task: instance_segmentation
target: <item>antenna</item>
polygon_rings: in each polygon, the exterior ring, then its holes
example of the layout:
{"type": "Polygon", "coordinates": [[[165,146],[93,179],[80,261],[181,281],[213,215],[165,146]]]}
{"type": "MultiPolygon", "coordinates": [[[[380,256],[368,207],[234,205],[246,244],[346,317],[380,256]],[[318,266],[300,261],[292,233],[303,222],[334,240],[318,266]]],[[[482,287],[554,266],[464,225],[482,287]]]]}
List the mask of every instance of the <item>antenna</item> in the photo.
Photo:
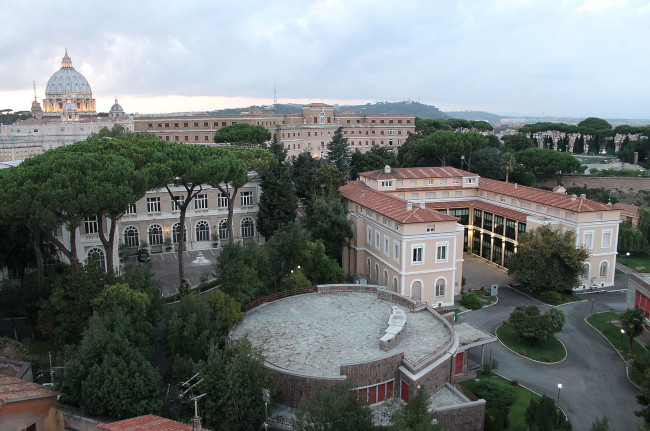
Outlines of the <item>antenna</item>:
{"type": "Polygon", "coordinates": [[[185,395],[204,380],[202,377],[199,381],[194,381],[199,375],[201,373],[196,373],[196,374],[186,381],[181,384],[181,390],[185,389],[181,394],[180,392],[179,397],[183,397],[185,395]]]}
{"type": "Polygon", "coordinates": [[[192,398],[190,399],[193,401],[194,401],[195,412],[195,416],[198,416],[198,400],[205,396],[207,394],[205,393],[192,398]]]}
{"type": "Polygon", "coordinates": [[[277,103],[277,97],[276,84],[274,79],[274,91],[273,104],[276,105],[277,103]]]}
{"type": "Polygon", "coordinates": [[[33,81],[34,95],[35,101],[37,98],[37,97],[35,85],[35,81],[33,81]]]}

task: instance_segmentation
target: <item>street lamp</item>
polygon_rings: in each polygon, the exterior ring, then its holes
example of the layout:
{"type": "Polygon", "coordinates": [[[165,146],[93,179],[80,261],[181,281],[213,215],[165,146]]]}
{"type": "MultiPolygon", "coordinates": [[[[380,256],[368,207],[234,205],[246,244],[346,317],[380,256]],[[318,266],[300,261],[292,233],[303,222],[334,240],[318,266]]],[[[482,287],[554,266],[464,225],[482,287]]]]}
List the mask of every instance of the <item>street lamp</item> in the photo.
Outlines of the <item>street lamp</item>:
{"type": "Polygon", "coordinates": [[[596,299],[592,298],[591,305],[591,313],[589,313],[593,315],[594,306],[594,302],[595,300],[596,299]]]}
{"type": "Polygon", "coordinates": [[[465,156],[463,155],[461,155],[461,171],[463,168],[465,160],[465,156]]]}
{"type": "Polygon", "coordinates": [[[559,407],[560,392],[562,387],[562,383],[558,383],[557,386],[558,390],[557,399],[557,406],[559,407]]]}
{"type": "Polygon", "coordinates": [[[621,334],[619,346],[619,350],[623,351],[622,350],[622,340],[624,335],[626,331],[623,329],[620,330],[621,334]]]}

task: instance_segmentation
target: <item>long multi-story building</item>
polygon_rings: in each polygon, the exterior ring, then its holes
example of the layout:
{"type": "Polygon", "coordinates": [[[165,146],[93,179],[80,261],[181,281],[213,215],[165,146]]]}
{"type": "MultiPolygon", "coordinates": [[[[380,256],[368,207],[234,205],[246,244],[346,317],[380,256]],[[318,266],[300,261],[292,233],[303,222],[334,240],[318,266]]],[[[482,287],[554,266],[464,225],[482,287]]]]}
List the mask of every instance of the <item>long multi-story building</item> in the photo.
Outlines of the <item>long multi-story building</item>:
{"type": "Polygon", "coordinates": [[[359,181],[349,183],[341,188],[355,236],[344,253],[344,264],[347,274],[361,276],[375,283],[385,285],[397,292],[439,306],[453,304],[453,295],[461,292],[463,252],[470,253],[507,270],[509,256],[516,253],[520,235],[528,230],[547,224],[560,231],[573,230],[576,234],[576,246],[582,245],[592,252],[585,264],[580,286],[573,286],[578,290],[613,286],[620,212],[616,207],[589,200],[585,196],[567,195],[483,178],[470,172],[447,167],[409,168],[392,169],[388,166],[383,170],[361,173],[359,181]]]}
{"type": "Polygon", "coordinates": [[[290,157],[306,151],[316,157],[326,156],[327,146],[338,127],[343,127],[343,131],[352,151],[357,149],[364,152],[375,146],[385,146],[396,150],[415,129],[415,115],[394,114],[362,115],[350,110],[340,114],[334,112],[334,106],[321,103],[313,103],[303,106],[300,113],[277,114],[272,110],[252,109],[233,115],[215,115],[202,113],[190,114],[161,114],[136,116],[134,120],[135,131],[145,131],[153,134],[166,141],[201,144],[212,144],[215,132],[223,127],[239,123],[243,123],[262,126],[275,133],[288,151],[290,157]]]}

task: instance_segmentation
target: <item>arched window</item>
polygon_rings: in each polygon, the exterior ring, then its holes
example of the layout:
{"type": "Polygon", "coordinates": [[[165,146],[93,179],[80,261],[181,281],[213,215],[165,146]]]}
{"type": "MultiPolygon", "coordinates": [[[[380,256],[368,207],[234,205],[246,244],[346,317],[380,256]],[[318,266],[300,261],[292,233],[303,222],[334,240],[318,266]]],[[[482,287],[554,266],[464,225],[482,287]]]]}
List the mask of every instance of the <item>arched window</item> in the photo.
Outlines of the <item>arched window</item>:
{"type": "Polygon", "coordinates": [[[436,280],[435,287],[435,296],[439,297],[441,296],[445,296],[446,282],[444,278],[438,278],[440,279],[436,280]]]}
{"type": "Polygon", "coordinates": [[[201,220],[196,225],[195,229],[195,233],[196,241],[209,241],[210,239],[210,227],[207,221],[201,220]]]}
{"type": "Polygon", "coordinates": [[[87,258],[87,263],[96,262],[97,262],[98,266],[104,270],[106,270],[105,256],[103,250],[102,250],[98,248],[93,248],[88,251],[87,258]]]}
{"type": "Polygon", "coordinates": [[[417,280],[413,282],[411,289],[411,297],[418,300],[421,300],[422,283],[418,280],[417,280]]]}
{"type": "Polygon", "coordinates": [[[386,270],[384,270],[383,275],[383,285],[387,287],[388,287],[389,282],[388,279],[388,271],[386,270]]]}
{"type": "Polygon", "coordinates": [[[399,283],[397,277],[394,277],[393,280],[393,288],[392,290],[397,293],[398,291],[399,293],[399,283]]]}
{"type": "Polygon", "coordinates": [[[325,114],[326,113],[322,112],[320,114],[320,124],[325,124],[325,114]]]}
{"type": "Polygon", "coordinates": [[[375,279],[375,284],[379,284],[380,281],[379,276],[379,266],[376,262],[375,267],[375,274],[374,281],[375,279]]]}
{"type": "Polygon", "coordinates": [[[242,220],[241,225],[241,234],[243,238],[253,237],[254,235],[254,223],[252,218],[248,217],[247,217],[242,220]]]}
{"type": "Polygon", "coordinates": [[[367,258],[366,268],[366,272],[367,280],[370,281],[371,275],[371,262],[370,258],[367,258]]]}
{"type": "MultiPolygon", "coordinates": [[[[180,234],[180,223],[175,223],[172,228],[172,241],[175,245],[179,242],[180,234]]],[[[187,229],[185,229],[183,233],[184,242],[187,242],[187,229]]]]}
{"type": "Polygon", "coordinates": [[[586,263],[583,267],[583,271],[581,275],[581,279],[586,280],[589,278],[590,268],[591,267],[587,264],[586,263]]]}
{"type": "Polygon", "coordinates": [[[605,261],[601,263],[600,268],[599,274],[600,278],[606,278],[608,274],[608,263],[605,261]]]}
{"type": "Polygon", "coordinates": [[[154,224],[149,227],[148,232],[149,245],[159,245],[163,243],[163,240],[162,229],[160,225],[154,224]]]}
{"type": "Polygon", "coordinates": [[[134,226],[127,226],[124,231],[124,244],[128,247],[139,247],[139,234],[137,228],[134,226]]]}
{"type": "Polygon", "coordinates": [[[227,219],[224,219],[219,222],[218,229],[219,235],[219,239],[228,239],[229,237],[229,232],[228,228],[227,219]]]}

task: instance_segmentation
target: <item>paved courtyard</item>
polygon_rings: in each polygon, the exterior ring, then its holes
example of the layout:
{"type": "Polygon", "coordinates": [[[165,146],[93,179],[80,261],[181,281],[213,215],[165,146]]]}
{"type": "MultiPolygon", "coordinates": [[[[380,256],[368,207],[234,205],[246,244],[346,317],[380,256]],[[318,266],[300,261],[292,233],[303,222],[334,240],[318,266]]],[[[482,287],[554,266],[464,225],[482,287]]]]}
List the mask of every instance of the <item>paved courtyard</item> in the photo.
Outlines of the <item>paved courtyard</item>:
{"type": "MultiPolygon", "coordinates": [[[[563,384],[560,394],[560,407],[566,412],[575,431],[590,430],[592,422],[606,414],[613,430],[632,430],[640,421],[633,412],[639,408],[634,395],[639,391],[628,380],[623,360],[607,341],[583,319],[591,313],[592,299],[594,312],[613,310],[619,312],[626,310],[625,292],[611,291],[594,294],[584,294],[585,301],[560,306],[566,317],[565,327],[557,336],[567,348],[567,359],[557,364],[544,364],[534,362],[513,353],[498,343],[491,344],[486,350],[485,360],[491,357],[500,363],[498,373],[510,379],[515,379],[528,388],[556,399],[558,394],[557,383],[563,384]]],[[[499,299],[497,305],[459,315],[459,321],[469,323],[494,335],[496,329],[509,315],[516,305],[532,303],[539,306],[543,313],[548,307],[513,290],[500,284],[499,299]]],[[[464,274],[467,279],[467,285],[471,283],[487,286],[492,283],[491,275],[495,269],[475,259],[467,259],[464,274]]],[[[480,362],[479,351],[471,357],[476,362],[480,362]]],[[[617,280],[619,288],[624,286],[623,280],[617,280]]]]}

